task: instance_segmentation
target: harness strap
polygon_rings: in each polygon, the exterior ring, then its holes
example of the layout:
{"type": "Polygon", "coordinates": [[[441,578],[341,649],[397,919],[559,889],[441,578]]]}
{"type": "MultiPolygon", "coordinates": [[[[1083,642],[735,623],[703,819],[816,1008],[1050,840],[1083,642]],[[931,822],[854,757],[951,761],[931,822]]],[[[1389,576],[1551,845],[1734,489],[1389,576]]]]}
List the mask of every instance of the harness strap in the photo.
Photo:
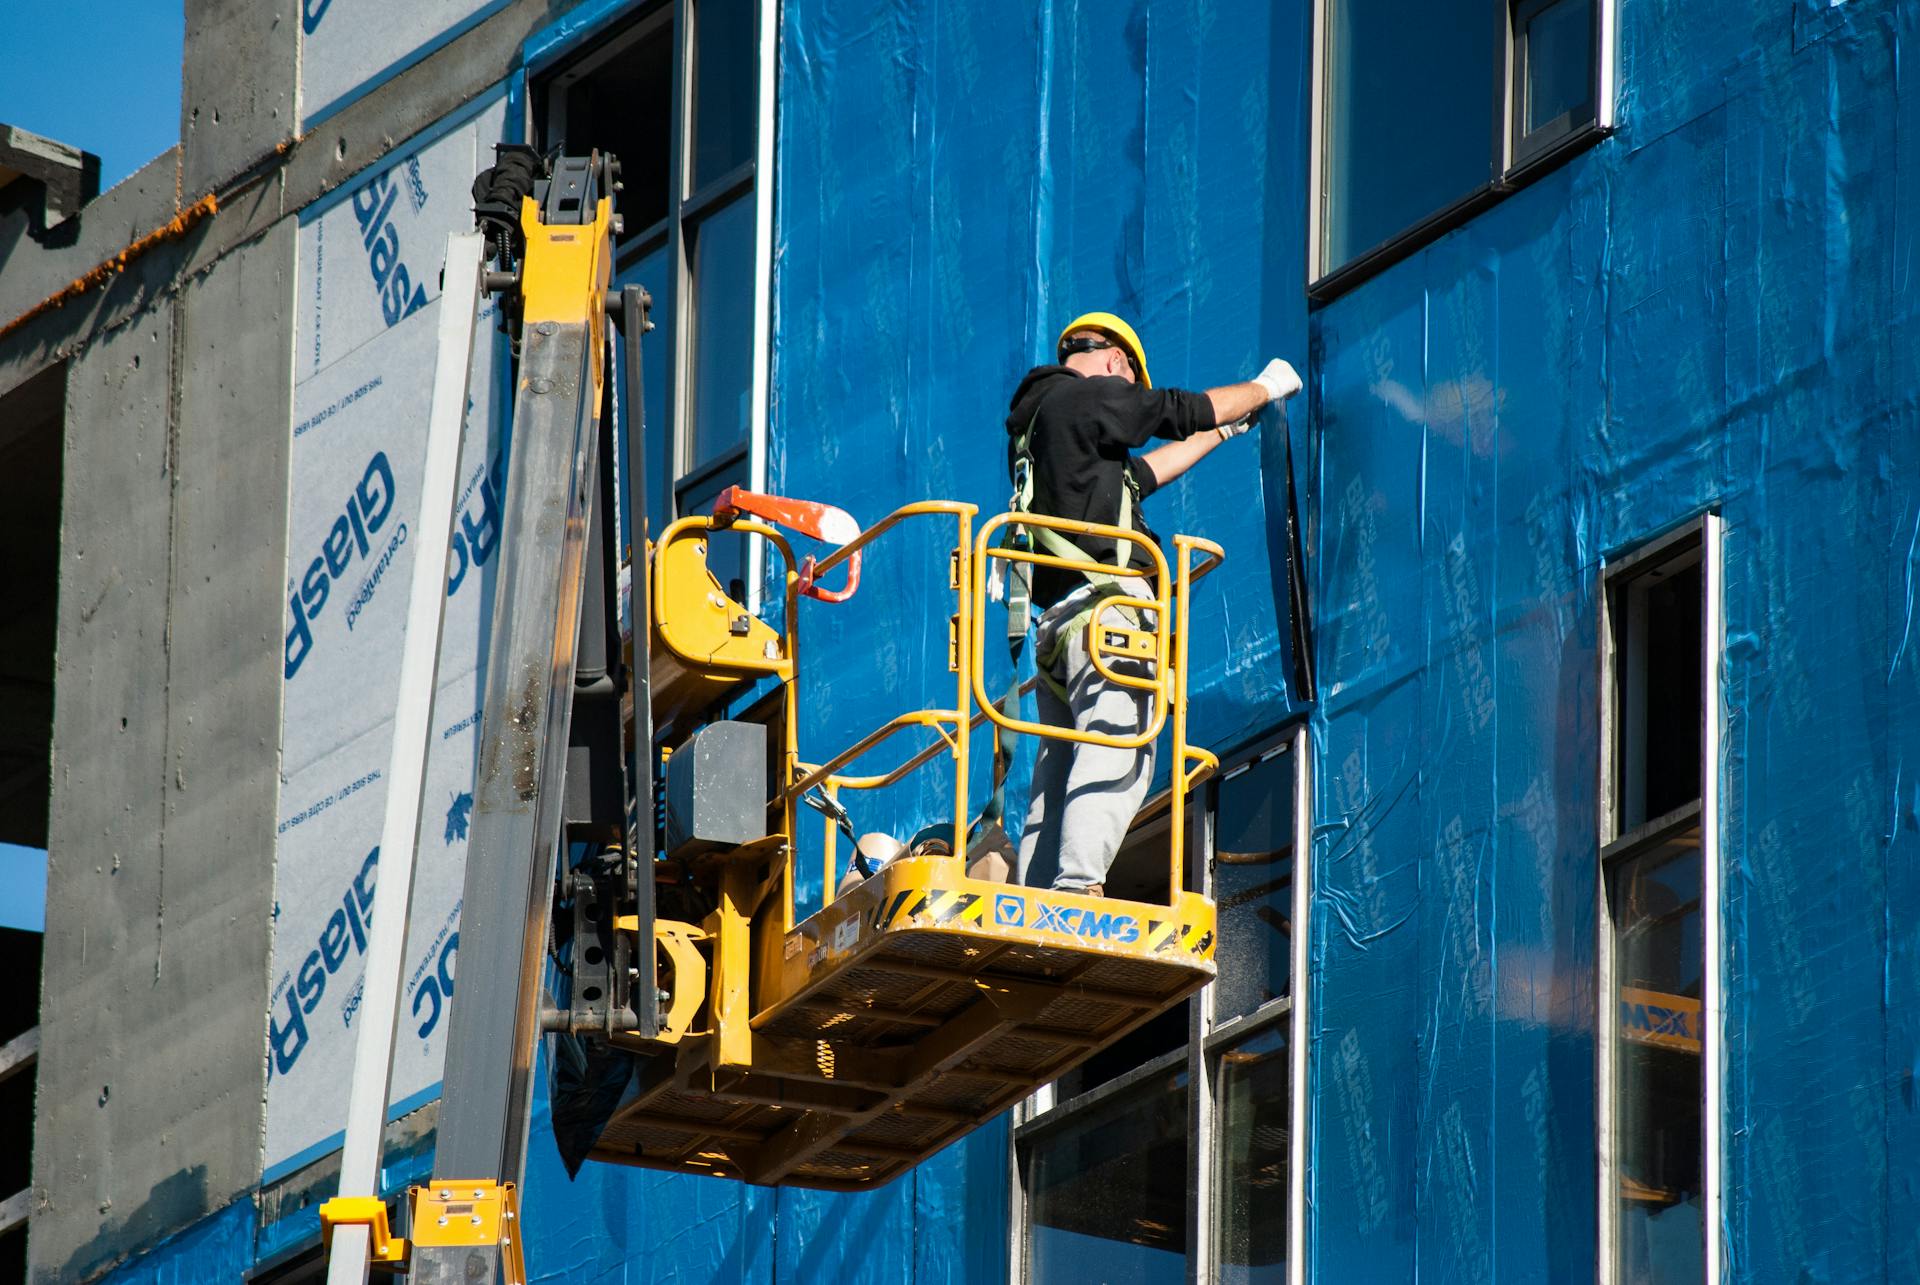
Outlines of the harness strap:
{"type": "MultiPolygon", "coordinates": [[[[1130,571],[1129,541],[1115,540],[1114,573],[1079,571],[1094,589],[1085,607],[1054,633],[1054,640],[1045,655],[1035,655],[1036,676],[1064,703],[1069,699],[1066,687],[1050,672],[1058,662],[1066,640],[1092,620],[1106,598],[1126,593],[1119,579],[1130,571]]],[[[1008,574],[1008,642],[1012,673],[1007,690],[995,704],[1004,717],[1017,717],[1021,683],[1019,667],[1027,636],[1033,627],[1031,604],[1031,563],[1010,559],[1003,562],[1008,574]]],[[[1064,534],[1044,526],[1015,523],[1009,524],[1000,547],[1027,551],[1035,540],[1049,555],[1079,562],[1100,562],[1064,534]]],[[[1030,443],[1038,418],[1037,408],[1027,427],[1013,441],[1014,490],[1010,498],[1009,513],[1031,514],[1036,490],[1030,443]]],[[[998,724],[994,729],[991,788],[988,800],[971,827],[973,835],[1004,818],[1005,788],[1011,757],[998,724]]],[[[1134,532],[1133,516],[1139,497],[1139,486],[1130,469],[1122,466],[1123,486],[1116,527],[1134,532]]]]}

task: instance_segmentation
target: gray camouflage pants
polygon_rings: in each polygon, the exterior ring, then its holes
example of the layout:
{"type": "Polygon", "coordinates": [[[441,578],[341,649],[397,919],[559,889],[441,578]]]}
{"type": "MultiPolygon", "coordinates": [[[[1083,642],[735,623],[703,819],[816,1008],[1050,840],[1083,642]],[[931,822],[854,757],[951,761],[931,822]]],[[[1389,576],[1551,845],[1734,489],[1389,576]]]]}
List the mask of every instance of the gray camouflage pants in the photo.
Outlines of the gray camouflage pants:
{"type": "MultiPolygon", "coordinates": [[[[1102,884],[1152,782],[1154,761],[1152,744],[1128,751],[1041,737],[1032,779],[1029,805],[1019,845],[1016,878],[1022,885],[1078,891],[1092,884],[1102,884]]],[[[1068,692],[1065,702],[1043,681],[1036,689],[1040,722],[1111,735],[1137,734],[1151,716],[1151,693],[1111,683],[1093,666],[1088,655],[1085,627],[1071,631],[1051,672],[1068,692]]],[[[1075,594],[1043,614],[1036,633],[1036,656],[1047,656],[1059,633],[1086,605],[1084,597],[1075,594]]],[[[1153,669],[1147,661],[1108,659],[1108,666],[1117,673],[1147,677],[1153,669]]],[[[1107,623],[1125,624],[1117,610],[1102,613],[1107,623]]]]}

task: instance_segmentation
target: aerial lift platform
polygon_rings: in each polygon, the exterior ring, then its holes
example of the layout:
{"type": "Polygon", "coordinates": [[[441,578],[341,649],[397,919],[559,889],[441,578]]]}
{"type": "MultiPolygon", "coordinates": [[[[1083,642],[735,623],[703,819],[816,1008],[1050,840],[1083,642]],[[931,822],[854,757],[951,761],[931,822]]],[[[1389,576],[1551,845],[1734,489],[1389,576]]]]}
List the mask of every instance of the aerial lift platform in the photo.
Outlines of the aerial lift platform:
{"type": "Polygon", "coordinates": [[[524,1281],[514,1188],[523,1172],[535,1048],[542,1032],[561,1032],[636,1068],[591,1150],[591,1159],[761,1183],[849,1190],[882,1185],[1202,987],[1214,974],[1215,906],[1185,886],[1186,795],[1218,762],[1186,739],[1187,620],[1193,584],[1222,559],[1211,541],[1178,535],[1171,558],[1141,533],[1014,511],[977,521],[976,506],[945,500],[906,505],[864,531],[832,507],[730,489],[710,513],[681,517],[649,539],[638,384],[649,300],[637,286],[609,292],[618,163],[592,157],[516,160],[531,190],[475,193],[491,238],[451,238],[419,555],[402,675],[430,673],[439,633],[434,525],[451,519],[452,464],[433,465],[455,441],[479,289],[503,294],[517,352],[514,424],[463,909],[460,987],[451,1012],[433,1180],[412,1194],[410,1240],[395,1234],[374,1191],[417,825],[427,716],[398,717],[385,850],[404,855],[379,886],[339,1197],[322,1209],[335,1281],[364,1280],[371,1264],[431,1281],[524,1281]],[[1002,770],[1005,738],[1020,734],[1139,749],[1170,731],[1173,770],[1165,900],[1131,901],[1011,885],[968,872],[978,825],[968,790],[974,733],[986,729],[1002,770]],[[841,603],[857,590],[861,562],[905,523],[937,525],[935,592],[950,594],[946,693],[814,763],[802,755],[802,598],[841,603]],[[983,685],[990,579],[1041,565],[1101,574],[1113,568],[1037,551],[1027,533],[1038,527],[1134,545],[1148,561],[1140,596],[1111,598],[1135,624],[1095,623],[1091,659],[1111,681],[1148,692],[1152,715],[1140,734],[1120,738],[1028,721],[983,685]],[[951,810],[940,831],[839,896],[844,796],[885,788],[919,772],[939,772],[951,810]],[[762,542],[784,595],[771,624],[732,596],[706,564],[718,534],[762,542]],[[804,804],[823,810],[820,908],[800,917],[795,888],[804,804]],[[921,743],[890,768],[855,771],[879,747],[904,735],[921,743]],[[824,557],[799,559],[783,527],[831,545],[824,557]],[[610,388],[614,333],[625,348],[625,388],[610,388]],[[627,449],[614,430],[616,390],[628,409],[627,449]],[[555,939],[565,939],[565,976],[554,976],[555,939]],[[628,511],[631,548],[620,544],[619,508],[628,511]]]}

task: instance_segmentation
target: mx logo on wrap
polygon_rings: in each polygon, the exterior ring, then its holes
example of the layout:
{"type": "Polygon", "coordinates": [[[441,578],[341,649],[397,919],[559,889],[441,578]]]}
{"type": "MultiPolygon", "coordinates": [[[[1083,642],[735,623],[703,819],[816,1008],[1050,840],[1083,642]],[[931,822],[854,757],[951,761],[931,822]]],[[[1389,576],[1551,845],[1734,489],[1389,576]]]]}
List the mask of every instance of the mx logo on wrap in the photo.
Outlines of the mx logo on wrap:
{"type": "Polygon", "coordinates": [[[1024,923],[1024,899],[1015,895],[997,894],[995,902],[995,921],[997,925],[1019,927],[1024,923]]]}
{"type": "Polygon", "coordinates": [[[467,837],[474,800],[472,792],[460,792],[456,796],[447,813],[444,834],[444,844],[450,845],[459,840],[467,837]]]}

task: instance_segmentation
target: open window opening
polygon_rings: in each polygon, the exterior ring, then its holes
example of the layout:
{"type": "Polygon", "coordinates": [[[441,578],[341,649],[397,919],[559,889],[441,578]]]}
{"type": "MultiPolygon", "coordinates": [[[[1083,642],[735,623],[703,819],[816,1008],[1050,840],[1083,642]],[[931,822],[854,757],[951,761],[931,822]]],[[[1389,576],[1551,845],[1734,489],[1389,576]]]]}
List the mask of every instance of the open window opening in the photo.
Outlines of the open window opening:
{"type": "Polygon", "coordinates": [[[57,625],[66,367],[56,364],[0,398],[0,478],[8,478],[7,503],[0,506],[0,547],[7,549],[8,589],[6,609],[0,612],[0,969],[10,982],[0,1001],[0,1280],[25,1279],[34,1113],[51,774],[55,642],[57,625]]]}
{"type": "Polygon", "coordinates": [[[1709,1074],[1714,991],[1712,806],[1717,738],[1717,519],[1708,518],[1613,563],[1605,574],[1601,871],[1601,954],[1603,1019],[1600,1024],[1602,1281],[1611,1285],[1697,1285],[1712,1278],[1713,1093],[1709,1074]]]}

